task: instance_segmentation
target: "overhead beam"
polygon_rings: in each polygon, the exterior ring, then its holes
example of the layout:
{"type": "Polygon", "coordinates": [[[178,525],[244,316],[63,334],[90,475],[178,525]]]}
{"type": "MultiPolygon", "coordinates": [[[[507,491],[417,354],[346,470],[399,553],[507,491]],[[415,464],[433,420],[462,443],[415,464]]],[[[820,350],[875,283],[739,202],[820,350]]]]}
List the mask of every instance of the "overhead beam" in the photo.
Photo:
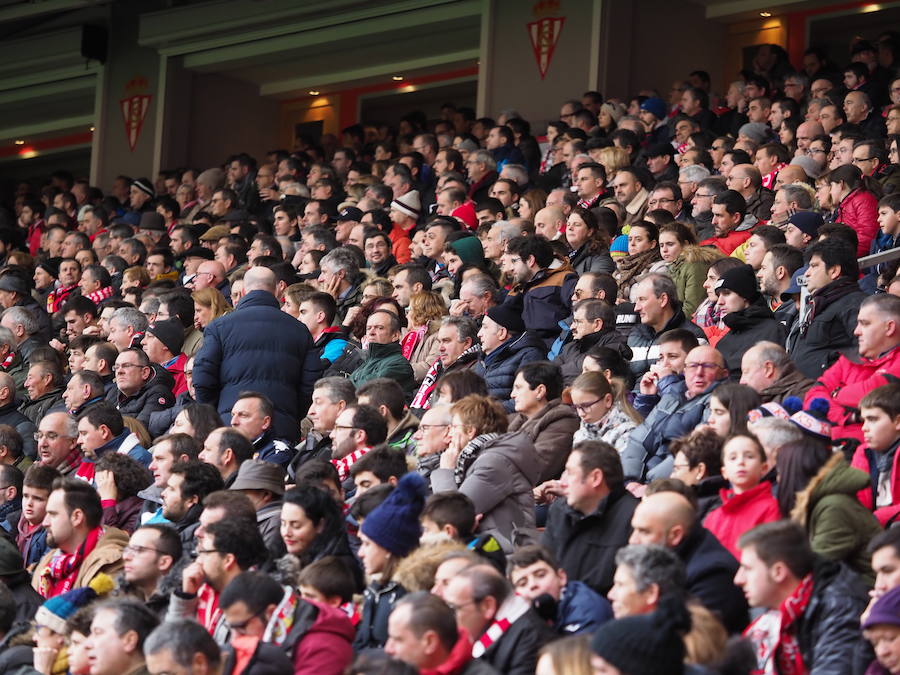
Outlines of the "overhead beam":
{"type": "Polygon", "coordinates": [[[25,138],[36,135],[71,129],[80,128],[86,129],[94,124],[94,114],[75,116],[5,128],[0,128],[0,139],[14,139],[25,138]]]}
{"type": "Polygon", "coordinates": [[[0,9],[0,23],[42,16],[59,12],[68,11],[105,4],[109,0],[44,0],[40,2],[22,2],[0,9]]]}
{"type": "Polygon", "coordinates": [[[63,94],[70,94],[77,91],[88,90],[93,91],[96,83],[96,76],[92,74],[85,77],[69,79],[26,87],[21,87],[0,91],[0,106],[25,101],[50,97],[63,94]]]}
{"type": "Polygon", "coordinates": [[[706,19],[712,19],[723,18],[736,15],[744,14],[749,12],[766,11],[776,10],[783,6],[796,4],[807,2],[807,0],[732,0],[727,2],[713,2],[706,5],[706,19]]]}
{"type": "Polygon", "coordinates": [[[66,80],[74,80],[89,75],[95,75],[99,69],[96,65],[87,68],[83,66],[22,73],[16,76],[0,77],[0,91],[12,90],[66,80]]]}
{"type": "Polygon", "coordinates": [[[335,85],[378,76],[391,74],[463,61],[472,61],[478,58],[480,50],[476,49],[463,50],[397,62],[380,64],[348,70],[318,73],[314,76],[301,77],[267,83],[260,86],[260,95],[265,96],[283,94],[313,88],[321,88],[327,85],[335,85]]]}

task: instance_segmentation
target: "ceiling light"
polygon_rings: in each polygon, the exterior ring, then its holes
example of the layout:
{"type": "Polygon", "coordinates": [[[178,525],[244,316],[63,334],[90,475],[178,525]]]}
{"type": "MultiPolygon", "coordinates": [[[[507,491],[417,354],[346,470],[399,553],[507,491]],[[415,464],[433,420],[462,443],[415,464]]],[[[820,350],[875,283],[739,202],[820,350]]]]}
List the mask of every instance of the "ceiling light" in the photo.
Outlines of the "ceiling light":
{"type": "Polygon", "coordinates": [[[396,75],[392,77],[393,82],[394,81],[401,81],[405,78],[402,76],[396,75]]]}
{"type": "Polygon", "coordinates": [[[25,141],[20,139],[14,141],[15,145],[20,145],[20,146],[25,144],[25,141]]]}
{"type": "Polygon", "coordinates": [[[309,90],[308,93],[309,95],[313,96],[317,96],[321,93],[317,90],[309,90]]]}
{"type": "Polygon", "coordinates": [[[764,18],[768,18],[772,16],[772,13],[767,11],[764,11],[759,13],[760,17],[764,18]]]}

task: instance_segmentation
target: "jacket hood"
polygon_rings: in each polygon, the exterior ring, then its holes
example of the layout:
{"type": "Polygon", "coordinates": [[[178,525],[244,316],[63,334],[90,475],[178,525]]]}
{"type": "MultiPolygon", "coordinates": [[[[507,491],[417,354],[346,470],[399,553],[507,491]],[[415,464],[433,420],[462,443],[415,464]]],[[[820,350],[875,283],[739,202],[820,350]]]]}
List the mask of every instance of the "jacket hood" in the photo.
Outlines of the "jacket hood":
{"type": "Polygon", "coordinates": [[[316,633],[331,633],[348,641],[348,643],[352,643],[355,636],[355,629],[349,618],[343,611],[321,603],[306,600],[304,601],[314,605],[319,610],[314,622],[307,635],[313,635],[316,633]]]}
{"type": "Polygon", "coordinates": [[[540,461],[533,443],[524,432],[515,432],[502,435],[486,446],[480,454],[491,451],[501,454],[514,464],[532,485],[535,485],[540,474],[540,461]]]}
{"type": "Polygon", "coordinates": [[[759,296],[753,303],[743,310],[727,314],[723,319],[726,326],[735,331],[745,331],[760,325],[760,322],[765,319],[774,320],[774,314],[768,307],[763,297],[759,296]]]}
{"type": "Polygon", "coordinates": [[[696,246],[687,246],[682,251],[678,260],[687,263],[701,263],[710,264],[725,256],[716,248],[696,246]]]}
{"type": "Polygon", "coordinates": [[[546,352],[546,346],[543,340],[531,331],[527,331],[518,338],[509,342],[501,347],[501,350],[507,351],[510,356],[528,348],[533,348],[542,352],[546,352]]]}
{"type": "Polygon", "coordinates": [[[805,489],[798,492],[795,506],[791,514],[792,519],[806,526],[811,509],[819,500],[829,495],[838,494],[845,494],[854,499],[857,492],[869,486],[869,477],[865,472],[851,467],[841,453],[837,452],[830,458],[810,481],[805,489]]]}

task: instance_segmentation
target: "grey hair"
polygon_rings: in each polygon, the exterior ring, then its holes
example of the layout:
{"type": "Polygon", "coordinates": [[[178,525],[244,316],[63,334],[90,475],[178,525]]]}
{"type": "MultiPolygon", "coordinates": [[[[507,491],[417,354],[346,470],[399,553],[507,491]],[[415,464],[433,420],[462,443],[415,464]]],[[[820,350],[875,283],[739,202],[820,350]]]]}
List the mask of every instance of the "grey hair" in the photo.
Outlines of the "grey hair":
{"type": "Polygon", "coordinates": [[[763,341],[755,344],[752,348],[755,352],[760,363],[771,362],[775,367],[779,373],[783,373],[786,368],[791,364],[791,359],[784,347],[776,343],[768,341],[763,341]]]}
{"type": "Polygon", "coordinates": [[[489,150],[481,149],[474,152],[474,161],[485,164],[485,165],[490,171],[496,170],[496,162],[489,150]]]}
{"type": "Polygon", "coordinates": [[[620,549],[616,554],[615,559],[617,566],[624,566],[629,569],[634,580],[636,590],[641,593],[654,585],[658,586],[660,596],[684,590],[686,583],[686,574],[684,564],[674,552],[662,546],[656,545],[630,545],[620,549]]]}
{"type": "Polygon", "coordinates": [[[18,306],[14,306],[5,310],[1,316],[8,317],[11,322],[16,325],[21,325],[28,336],[36,334],[40,329],[38,322],[35,316],[31,311],[24,307],[18,306]]]}
{"type": "Polygon", "coordinates": [[[808,88],[809,84],[809,79],[806,75],[799,73],[792,73],[785,76],[785,82],[792,80],[802,85],[804,89],[808,88]]]}
{"type": "Polygon", "coordinates": [[[130,307],[122,307],[114,311],[110,321],[117,321],[122,324],[130,327],[136,332],[144,332],[148,326],[148,320],[145,314],[136,308],[130,307]]]}
{"type": "Polygon", "coordinates": [[[461,316],[448,316],[443,318],[441,325],[443,327],[449,326],[455,328],[460,342],[464,342],[466,339],[470,339],[473,344],[478,342],[478,325],[472,318],[461,316]]]}
{"type": "Polygon", "coordinates": [[[492,229],[496,227],[499,232],[499,238],[501,242],[504,242],[521,235],[521,227],[515,224],[505,220],[500,220],[493,224],[492,229]]]}
{"type": "Polygon", "coordinates": [[[883,293],[882,294],[870,295],[863,300],[860,307],[871,306],[879,313],[890,317],[896,319],[900,318],[900,298],[891,294],[883,293]]]}
{"type": "Polygon", "coordinates": [[[350,380],[346,378],[338,376],[320,378],[315,384],[314,388],[318,390],[324,389],[326,397],[333,403],[344,401],[349,405],[356,403],[356,391],[354,386],[350,380]]]}
{"type": "Polygon", "coordinates": [[[154,314],[158,313],[161,303],[161,302],[158,296],[152,296],[143,300],[139,309],[146,315],[149,314],[154,314]]]}
{"type": "Polygon", "coordinates": [[[799,183],[794,183],[782,186],[781,190],[784,192],[787,203],[796,202],[799,208],[805,210],[812,209],[815,203],[815,192],[807,185],[799,183]]]}
{"type": "Polygon", "coordinates": [[[520,187],[526,185],[529,181],[529,176],[525,167],[520,164],[506,164],[503,169],[504,172],[517,183],[520,187]]]}
{"type": "Polygon", "coordinates": [[[146,639],[144,645],[144,652],[146,656],[168,650],[173,660],[182,668],[190,670],[195,654],[200,653],[204,655],[212,670],[216,671],[221,661],[221,653],[218,646],[206,629],[195,621],[182,619],[173,621],[167,621],[158,626],[146,639]]]}
{"type": "Polygon", "coordinates": [[[679,173],[680,178],[684,181],[699,183],[711,175],[710,171],[705,166],[697,164],[693,164],[682,168],[679,173]]]}
{"type": "Polygon", "coordinates": [[[824,98],[815,98],[809,102],[808,106],[813,106],[814,104],[819,105],[820,109],[826,106],[835,105],[830,99],[824,98]]]}
{"type": "Polygon", "coordinates": [[[469,288],[474,295],[481,296],[488,291],[494,296],[498,290],[497,285],[491,277],[485,274],[480,274],[472,277],[463,282],[462,286],[469,288]]]}
{"type": "Polygon", "coordinates": [[[644,275],[639,279],[639,283],[646,281],[650,282],[654,295],[658,297],[665,294],[673,306],[679,302],[678,297],[677,288],[672,278],[666,274],[658,273],[649,273],[644,275]]]}
{"type": "Polygon", "coordinates": [[[320,263],[320,267],[328,267],[333,271],[343,270],[345,273],[345,277],[349,283],[354,284],[359,277],[360,272],[357,257],[349,250],[343,247],[339,247],[331,251],[323,257],[320,263]]]}
{"type": "Polygon", "coordinates": [[[803,440],[803,435],[799,428],[791,422],[777,417],[764,417],[748,423],[748,427],[758,439],[765,448],[780,448],[786,444],[803,440]]]}

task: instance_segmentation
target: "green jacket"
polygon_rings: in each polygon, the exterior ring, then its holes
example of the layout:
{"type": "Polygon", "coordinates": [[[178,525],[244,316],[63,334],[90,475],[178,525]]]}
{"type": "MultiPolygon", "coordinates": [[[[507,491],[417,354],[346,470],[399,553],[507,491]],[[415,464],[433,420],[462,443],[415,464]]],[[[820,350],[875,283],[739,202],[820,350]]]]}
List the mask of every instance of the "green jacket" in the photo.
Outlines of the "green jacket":
{"type": "Polygon", "coordinates": [[[805,527],[808,532],[813,551],[829,559],[845,563],[852,569],[871,587],[875,581],[866,549],[870,540],[882,530],[875,516],[857,500],[856,492],[869,486],[869,477],[865,472],[851,467],[841,453],[837,451],[809,482],[804,490],[798,492],[791,518],[805,527]]]}
{"type": "Polygon", "coordinates": [[[415,386],[412,367],[407,359],[402,355],[400,342],[394,342],[387,344],[378,344],[370,343],[363,362],[350,376],[351,382],[358,388],[361,384],[376,378],[389,378],[399,382],[408,399],[413,393],[415,386]]]}
{"type": "Polygon", "coordinates": [[[706,291],[703,287],[710,265],[723,256],[715,247],[686,246],[677,259],[669,265],[669,273],[675,283],[679,298],[682,302],[682,308],[686,316],[690,319],[698,306],[707,296],[706,291]]]}

